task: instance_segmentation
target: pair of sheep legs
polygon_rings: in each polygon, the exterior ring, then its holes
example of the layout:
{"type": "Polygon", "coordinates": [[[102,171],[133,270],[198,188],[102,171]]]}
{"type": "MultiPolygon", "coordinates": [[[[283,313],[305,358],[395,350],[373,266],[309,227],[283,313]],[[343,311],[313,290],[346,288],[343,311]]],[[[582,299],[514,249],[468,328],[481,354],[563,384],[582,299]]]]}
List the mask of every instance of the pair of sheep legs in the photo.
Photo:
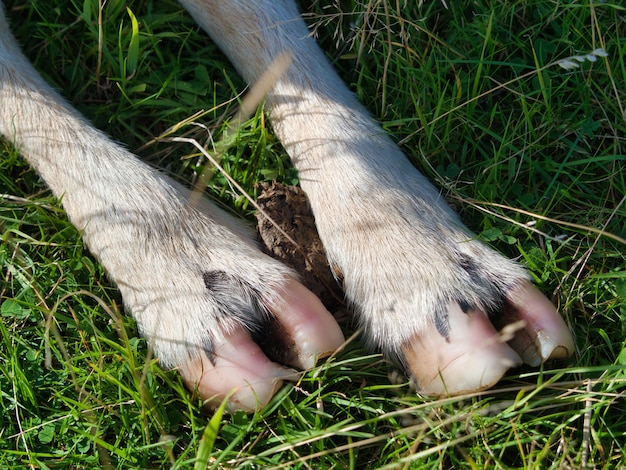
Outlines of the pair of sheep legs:
{"type": "MultiPolygon", "coordinates": [[[[253,84],[282,52],[291,57],[291,65],[267,95],[267,109],[276,133],[298,169],[302,186],[308,195],[331,266],[336,270],[369,344],[402,363],[423,392],[437,395],[467,392],[492,386],[510,367],[524,362],[536,365],[550,358],[568,356],[575,350],[568,329],[552,304],[531,285],[523,269],[477,241],[422,175],[418,173],[342,83],[312,39],[292,0],[184,0],[180,1],[223,50],[247,81],[253,84]],[[504,335],[496,330],[511,322],[518,326],[504,335]]],[[[259,252],[245,226],[205,202],[190,207],[186,190],[140,161],[89,124],[41,79],[19,50],[2,11],[0,18],[0,133],[11,140],[61,200],[70,220],[84,233],[84,241],[120,289],[126,304],[165,367],[177,367],[187,382],[209,400],[219,400],[235,389],[229,405],[234,408],[253,409],[266,403],[284,379],[296,377],[293,368],[310,368],[316,359],[340,347],[344,338],[333,318],[288,268],[259,252]],[[284,365],[270,361],[252,339],[271,326],[278,329],[285,345],[284,365]]]]}

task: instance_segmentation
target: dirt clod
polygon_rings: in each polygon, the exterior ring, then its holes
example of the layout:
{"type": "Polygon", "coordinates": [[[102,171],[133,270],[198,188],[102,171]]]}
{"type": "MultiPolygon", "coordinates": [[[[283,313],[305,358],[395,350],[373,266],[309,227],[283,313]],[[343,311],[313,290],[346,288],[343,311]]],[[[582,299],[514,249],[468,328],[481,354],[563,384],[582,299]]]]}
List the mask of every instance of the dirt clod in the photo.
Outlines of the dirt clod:
{"type": "Polygon", "coordinates": [[[293,268],[301,277],[301,282],[322,300],[325,306],[332,312],[341,306],[344,297],[338,280],[333,275],[327,261],[324,249],[316,229],[314,218],[307,197],[301,188],[293,186],[285,186],[276,182],[263,182],[257,184],[258,197],[257,202],[264,213],[257,211],[257,230],[263,249],[266,253],[293,268]],[[289,238],[295,241],[295,245],[289,238]]]}

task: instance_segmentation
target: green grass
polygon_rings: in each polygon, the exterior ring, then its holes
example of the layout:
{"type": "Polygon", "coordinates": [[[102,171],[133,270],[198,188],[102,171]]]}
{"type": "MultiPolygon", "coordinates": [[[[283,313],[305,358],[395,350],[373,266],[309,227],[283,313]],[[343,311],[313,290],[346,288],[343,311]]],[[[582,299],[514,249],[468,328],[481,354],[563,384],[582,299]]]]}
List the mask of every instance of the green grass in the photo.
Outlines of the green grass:
{"type": "MultiPolygon", "coordinates": [[[[343,77],[421,171],[434,181],[472,229],[498,249],[528,265],[537,283],[558,305],[576,337],[578,353],[568,362],[514,371],[496,389],[477,395],[433,402],[416,395],[383,359],[354,342],[337,358],[306,374],[296,387],[285,387],[265,410],[253,415],[237,413],[212,420],[220,425],[205,432],[212,417],[186,391],[175,373],[161,371],[136,332],[134,321],[121,313],[121,297],[82,245],[80,235],[65,219],[60,205],[9,144],[0,140],[0,315],[0,468],[189,468],[206,462],[211,468],[583,468],[626,468],[626,347],[626,207],[626,10],[618,0],[599,3],[522,0],[515,2],[457,1],[448,10],[437,2],[349,2],[320,2],[307,11],[320,42],[343,77]],[[589,52],[602,46],[609,56],[568,72],[553,62],[589,52]]],[[[5,1],[15,33],[39,71],[93,122],[149,162],[187,183],[194,178],[198,157],[190,146],[165,140],[145,145],[201,110],[204,127],[184,126],[167,136],[192,136],[203,142],[222,137],[222,119],[232,113],[245,86],[224,57],[174,1],[129,3],[138,22],[135,31],[124,1],[107,1],[99,46],[97,3],[90,0],[5,1]]],[[[297,176],[260,111],[229,141],[221,164],[253,195],[255,179],[297,182],[297,176]]],[[[217,173],[209,184],[211,197],[243,217],[250,217],[251,208],[217,173]]]]}

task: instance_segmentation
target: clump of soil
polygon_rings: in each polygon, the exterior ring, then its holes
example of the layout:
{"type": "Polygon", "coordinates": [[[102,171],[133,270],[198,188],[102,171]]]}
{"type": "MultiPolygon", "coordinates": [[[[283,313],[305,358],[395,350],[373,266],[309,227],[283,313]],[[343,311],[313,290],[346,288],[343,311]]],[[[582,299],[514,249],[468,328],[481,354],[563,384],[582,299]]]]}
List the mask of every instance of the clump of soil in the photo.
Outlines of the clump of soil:
{"type": "Polygon", "coordinates": [[[320,298],[328,310],[332,312],[342,307],[344,298],[340,285],[340,280],[336,279],[327,261],[324,249],[316,229],[314,218],[307,197],[301,188],[293,186],[285,186],[276,182],[263,182],[257,184],[257,203],[262,210],[256,212],[258,234],[264,251],[274,258],[293,268],[301,277],[301,282],[310,290],[320,298]]]}

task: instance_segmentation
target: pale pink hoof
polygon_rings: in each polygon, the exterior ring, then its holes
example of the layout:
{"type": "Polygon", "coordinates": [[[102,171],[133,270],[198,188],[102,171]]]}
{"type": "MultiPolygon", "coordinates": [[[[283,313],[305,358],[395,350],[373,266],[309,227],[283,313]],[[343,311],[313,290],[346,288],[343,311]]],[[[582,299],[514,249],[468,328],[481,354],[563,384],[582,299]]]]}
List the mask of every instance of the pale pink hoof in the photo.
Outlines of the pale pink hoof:
{"type": "MultiPolygon", "coordinates": [[[[253,340],[250,334],[242,325],[224,334],[222,341],[212,343],[212,351],[200,351],[200,358],[178,367],[188,388],[198,392],[208,405],[215,406],[228,397],[228,410],[239,409],[251,412],[266,405],[281,386],[284,380],[297,380],[299,372],[272,362],[253,340]]],[[[275,325],[281,336],[281,346],[286,346],[283,356],[285,363],[305,370],[314,366],[318,358],[330,355],[343,345],[344,339],[342,332],[332,316],[323,306],[317,297],[296,281],[288,281],[278,297],[268,302],[271,311],[275,318],[275,325]]]]}
{"type": "Polygon", "coordinates": [[[462,394],[489,388],[499,381],[507,370],[522,363],[520,356],[504,342],[484,313],[479,311],[463,312],[455,302],[448,307],[450,330],[448,337],[443,337],[433,324],[431,330],[421,335],[416,335],[403,349],[405,360],[409,370],[416,382],[419,391],[427,395],[441,396],[462,394]]]}
{"type": "Polygon", "coordinates": [[[464,313],[456,302],[450,304],[448,310],[449,330],[446,337],[433,324],[426,332],[415,336],[403,346],[404,360],[420,391],[426,395],[449,396],[484,390],[496,384],[509,369],[523,363],[536,366],[550,359],[566,358],[574,353],[575,346],[567,326],[550,301],[529,283],[525,282],[508,294],[506,299],[507,307],[503,319],[506,324],[499,333],[481,310],[464,313]]]}

